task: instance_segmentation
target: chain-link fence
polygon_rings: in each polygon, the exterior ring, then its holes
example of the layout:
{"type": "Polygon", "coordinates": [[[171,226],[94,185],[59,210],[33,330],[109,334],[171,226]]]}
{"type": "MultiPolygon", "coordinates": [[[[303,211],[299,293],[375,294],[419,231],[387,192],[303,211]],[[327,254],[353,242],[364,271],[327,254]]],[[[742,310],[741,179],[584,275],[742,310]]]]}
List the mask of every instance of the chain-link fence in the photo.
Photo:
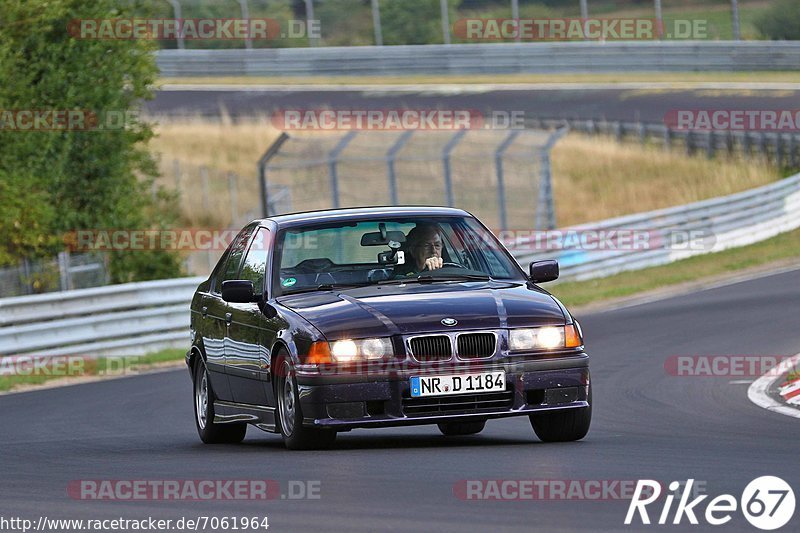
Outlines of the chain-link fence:
{"type": "Polygon", "coordinates": [[[17,266],[0,269],[0,297],[8,297],[101,286],[109,284],[110,279],[106,257],[100,254],[71,254],[67,252],[61,252],[56,258],[39,260],[24,260],[17,266]]]}
{"type": "Polygon", "coordinates": [[[266,196],[269,204],[264,210],[271,215],[283,212],[274,210],[275,203],[269,194],[278,186],[291,191],[290,209],[297,211],[355,206],[384,205],[446,205],[467,209],[495,229],[526,228],[553,228],[555,220],[550,173],[549,155],[553,145],[567,130],[562,129],[555,132],[535,130],[516,130],[402,131],[398,132],[358,131],[285,135],[267,152],[270,156],[262,167],[261,179],[268,192],[266,196]]]}

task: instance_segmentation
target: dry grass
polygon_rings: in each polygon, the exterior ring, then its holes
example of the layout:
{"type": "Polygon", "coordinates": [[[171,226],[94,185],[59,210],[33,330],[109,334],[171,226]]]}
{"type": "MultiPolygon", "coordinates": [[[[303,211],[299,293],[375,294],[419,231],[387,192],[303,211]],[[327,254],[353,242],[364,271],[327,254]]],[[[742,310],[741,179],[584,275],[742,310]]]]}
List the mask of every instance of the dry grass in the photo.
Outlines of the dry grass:
{"type": "MultiPolygon", "coordinates": [[[[558,143],[552,157],[558,226],[563,226],[594,221],[626,214],[671,206],[732,193],[768,183],[781,177],[777,170],[755,160],[725,159],[708,160],[702,155],[688,157],[679,150],[667,152],[659,147],[617,143],[612,139],[584,136],[574,132],[558,143]]],[[[261,154],[278,136],[280,132],[266,122],[232,124],[228,121],[214,123],[201,120],[182,121],[157,125],[158,137],[152,141],[151,149],[160,154],[164,187],[174,188],[176,184],[173,160],[180,160],[182,177],[180,182],[182,209],[185,223],[198,226],[239,226],[243,221],[258,216],[259,208],[256,163],[261,154]],[[238,219],[231,218],[231,200],[228,176],[230,172],[238,174],[235,197],[238,219]],[[199,169],[203,165],[210,167],[209,178],[210,192],[206,209],[199,169]]],[[[476,202],[481,202],[488,209],[495,209],[485,191],[493,182],[493,176],[474,176],[492,171],[473,166],[473,175],[467,175],[454,164],[456,186],[476,202]]],[[[298,174],[287,178],[297,185],[303,178],[298,174]]],[[[376,178],[385,189],[385,173],[376,178]]],[[[509,195],[510,205],[517,199],[509,195]]]]}
{"type": "Polygon", "coordinates": [[[560,226],[600,220],[616,216],[662,208],[729,194],[769,183],[780,178],[779,172],[765,163],[756,160],[728,159],[721,158],[710,160],[702,155],[688,157],[677,149],[668,152],[657,146],[640,146],[630,143],[620,144],[611,139],[571,134],[555,147],[552,158],[557,217],[560,226]]]}

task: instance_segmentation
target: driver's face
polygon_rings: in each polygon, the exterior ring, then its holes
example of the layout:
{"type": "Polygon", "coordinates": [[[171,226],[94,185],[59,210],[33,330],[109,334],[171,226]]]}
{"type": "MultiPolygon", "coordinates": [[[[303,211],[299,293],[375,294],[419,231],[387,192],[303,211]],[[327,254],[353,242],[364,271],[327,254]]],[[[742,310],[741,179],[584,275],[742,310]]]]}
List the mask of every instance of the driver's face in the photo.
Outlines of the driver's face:
{"type": "Polygon", "coordinates": [[[433,257],[441,258],[442,246],[442,240],[438,233],[427,236],[419,242],[415,243],[412,249],[414,257],[417,263],[417,266],[421,268],[425,263],[426,259],[433,257]]]}

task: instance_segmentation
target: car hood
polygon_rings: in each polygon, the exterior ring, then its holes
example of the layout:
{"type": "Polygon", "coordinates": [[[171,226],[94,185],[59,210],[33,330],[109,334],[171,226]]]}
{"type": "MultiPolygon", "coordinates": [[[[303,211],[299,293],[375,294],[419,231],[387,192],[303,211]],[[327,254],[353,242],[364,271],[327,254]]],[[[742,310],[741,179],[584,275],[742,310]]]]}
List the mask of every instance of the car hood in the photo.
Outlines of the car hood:
{"type": "Polygon", "coordinates": [[[549,294],[521,283],[489,282],[445,283],[393,285],[379,285],[346,290],[326,291],[280,296],[277,302],[301,315],[329,339],[368,337],[462,329],[491,329],[565,323],[565,316],[560,307],[549,294]],[[445,327],[441,321],[445,318],[455,318],[458,322],[454,327],[445,327]]]}

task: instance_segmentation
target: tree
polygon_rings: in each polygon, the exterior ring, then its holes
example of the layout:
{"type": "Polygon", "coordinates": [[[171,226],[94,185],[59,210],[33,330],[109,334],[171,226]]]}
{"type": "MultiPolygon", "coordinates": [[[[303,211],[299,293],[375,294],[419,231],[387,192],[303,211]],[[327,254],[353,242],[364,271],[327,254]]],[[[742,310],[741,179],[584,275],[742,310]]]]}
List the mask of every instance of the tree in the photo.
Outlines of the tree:
{"type": "MultiPolygon", "coordinates": [[[[169,222],[165,205],[171,200],[164,192],[153,198],[151,187],[157,173],[156,166],[145,146],[153,134],[151,128],[133,114],[142,99],[151,97],[151,89],[157,75],[152,43],[138,40],[78,39],[70,31],[72,21],[84,19],[109,19],[131,17],[130,12],[110,0],[5,0],[0,28],[0,71],[4,74],[0,90],[0,110],[7,110],[6,118],[20,111],[70,111],[96,114],[100,123],[107,126],[125,117],[124,128],[82,131],[76,130],[14,131],[7,122],[0,122],[0,143],[4,156],[0,160],[0,218],[0,229],[11,229],[0,243],[0,262],[8,263],[59,251],[59,237],[79,229],[159,227],[169,222]],[[14,207],[21,203],[27,207],[25,213],[14,207]]],[[[179,257],[163,258],[164,251],[145,252],[137,263],[121,259],[112,265],[116,281],[173,276],[179,272],[179,257]],[[158,272],[140,266],[148,255],[162,266],[158,272]]]]}

